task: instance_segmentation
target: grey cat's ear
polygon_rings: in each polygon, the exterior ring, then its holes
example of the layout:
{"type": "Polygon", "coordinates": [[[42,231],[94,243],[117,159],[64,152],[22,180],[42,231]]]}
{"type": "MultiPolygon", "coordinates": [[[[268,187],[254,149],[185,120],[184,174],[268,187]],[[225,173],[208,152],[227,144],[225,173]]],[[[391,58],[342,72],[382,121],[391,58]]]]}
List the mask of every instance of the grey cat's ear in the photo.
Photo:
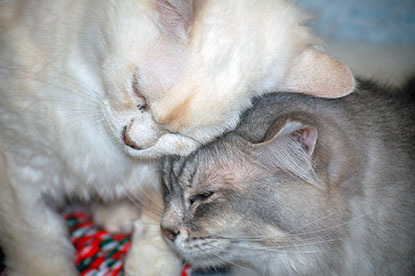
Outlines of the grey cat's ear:
{"type": "Polygon", "coordinates": [[[313,159],[318,137],[318,132],[316,128],[307,125],[298,121],[287,120],[282,125],[272,128],[266,136],[263,142],[254,144],[252,145],[258,160],[269,169],[281,169],[302,179],[316,186],[320,187],[321,185],[317,174],[314,170],[313,159]]]}
{"type": "Polygon", "coordinates": [[[313,154],[315,147],[317,141],[318,133],[317,129],[313,127],[310,127],[300,122],[288,120],[284,125],[276,130],[272,130],[266,135],[265,140],[261,144],[273,143],[275,140],[282,139],[289,139],[286,141],[290,141],[294,142],[303,149],[305,153],[311,156],[313,154]]]}
{"type": "Polygon", "coordinates": [[[352,92],[355,87],[355,81],[352,73],[347,65],[333,58],[314,49],[310,48],[304,51],[300,56],[296,58],[283,83],[278,89],[279,91],[303,93],[325,98],[336,98],[344,96],[352,92]]]}
{"type": "Polygon", "coordinates": [[[180,37],[186,37],[189,35],[193,25],[193,21],[195,14],[199,1],[195,0],[157,0],[156,2],[160,15],[159,22],[170,32],[174,33],[180,37]]]}

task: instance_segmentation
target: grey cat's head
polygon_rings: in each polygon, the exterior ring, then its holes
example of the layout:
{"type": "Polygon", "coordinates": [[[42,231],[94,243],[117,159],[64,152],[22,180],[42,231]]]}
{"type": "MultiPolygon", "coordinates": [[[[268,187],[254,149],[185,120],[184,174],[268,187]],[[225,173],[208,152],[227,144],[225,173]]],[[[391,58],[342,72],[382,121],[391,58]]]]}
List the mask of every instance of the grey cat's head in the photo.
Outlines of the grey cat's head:
{"type": "MultiPolygon", "coordinates": [[[[165,211],[162,221],[162,230],[186,260],[196,266],[220,265],[226,262],[252,266],[266,262],[266,258],[279,258],[288,263],[294,261],[297,266],[306,266],[317,257],[328,258],[332,249],[341,247],[341,240],[346,230],[344,222],[349,219],[345,197],[360,190],[358,186],[353,192],[337,185],[352,173],[359,171],[359,161],[353,159],[352,153],[355,149],[336,129],[335,124],[328,119],[323,120],[309,112],[307,105],[295,104],[296,96],[272,95],[261,99],[251,111],[246,114],[237,130],[183,158],[169,157],[164,164],[164,189],[165,211]],[[341,152],[345,147],[338,147],[339,143],[348,146],[348,152],[341,152]],[[296,109],[289,108],[296,105],[296,109]]],[[[304,97],[310,101],[314,99],[304,97]]]]}

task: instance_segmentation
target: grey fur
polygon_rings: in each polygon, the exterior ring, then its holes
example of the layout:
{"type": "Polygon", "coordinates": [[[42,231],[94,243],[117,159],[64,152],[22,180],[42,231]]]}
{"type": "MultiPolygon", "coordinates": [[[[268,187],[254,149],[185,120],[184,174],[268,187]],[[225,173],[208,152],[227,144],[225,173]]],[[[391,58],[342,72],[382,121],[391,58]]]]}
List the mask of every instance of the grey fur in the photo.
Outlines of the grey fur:
{"type": "Polygon", "coordinates": [[[229,263],[234,265],[236,276],[243,272],[250,276],[253,268],[259,275],[415,275],[415,128],[413,100],[402,95],[391,96],[387,91],[362,81],[359,90],[344,98],[328,100],[301,95],[277,93],[255,99],[253,108],[244,113],[238,129],[183,158],[169,157],[164,164],[164,184],[165,213],[162,220],[162,228],[180,232],[173,243],[184,258],[195,266],[217,266],[229,263]],[[299,139],[291,132],[281,134],[288,122],[299,124],[305,128],[317,130],[318,135],[313,152],[308,152],[304,146],[305,140],[299,139]],[[205,198],[199,196],[207,191],[215,193],[205,198]]]}

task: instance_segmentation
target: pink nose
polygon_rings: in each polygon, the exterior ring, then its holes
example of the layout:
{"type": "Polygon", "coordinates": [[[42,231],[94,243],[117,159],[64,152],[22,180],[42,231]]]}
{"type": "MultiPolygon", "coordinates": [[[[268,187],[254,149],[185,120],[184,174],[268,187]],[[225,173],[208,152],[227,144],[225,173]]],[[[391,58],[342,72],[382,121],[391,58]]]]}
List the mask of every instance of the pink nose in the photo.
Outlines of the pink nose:
{"type": "Polygon", "coordinates": [[[177,230],[173,230],[166,228],[161,227],[162,232],[167,238],[173,242],[174,242],[176,238],[180,233],[181,232],[177,230]]]}

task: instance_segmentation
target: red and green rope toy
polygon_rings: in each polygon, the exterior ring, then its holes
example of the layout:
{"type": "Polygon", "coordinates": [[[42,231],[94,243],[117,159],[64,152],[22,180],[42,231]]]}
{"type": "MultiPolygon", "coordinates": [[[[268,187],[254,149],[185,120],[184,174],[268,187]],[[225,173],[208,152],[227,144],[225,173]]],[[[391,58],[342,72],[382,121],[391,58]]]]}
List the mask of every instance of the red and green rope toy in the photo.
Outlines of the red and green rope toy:
{"type": "Polygon", "coordinates": [[[124,275],[122,270],[125,257],[131,244],[130,237],[129,235],[112,235],[94,225],[90,216],[82,212],[73,212],[64,216],[67,221],[71,240],[77,251],[76,253],[75,264],[82,276],[120,276],[124,275]]]}
{"type": "MultiPolygon", "coordinates": [[[[130,235],[122,234],[112,234],[100,228],[94,224],[90,215],[80,211],[75,211],[63,215],[66,220],[69,228],[70,238],[76,249],[75,264],[81,276],[124,276],[123,267],[124,261],[131,244],[130,235]]],[[[181,276],[190,276],[190,266],[184,266],[181,276]]],[[[6,276],[8,271],[0,266],[0,276],[6,276]]]]}

